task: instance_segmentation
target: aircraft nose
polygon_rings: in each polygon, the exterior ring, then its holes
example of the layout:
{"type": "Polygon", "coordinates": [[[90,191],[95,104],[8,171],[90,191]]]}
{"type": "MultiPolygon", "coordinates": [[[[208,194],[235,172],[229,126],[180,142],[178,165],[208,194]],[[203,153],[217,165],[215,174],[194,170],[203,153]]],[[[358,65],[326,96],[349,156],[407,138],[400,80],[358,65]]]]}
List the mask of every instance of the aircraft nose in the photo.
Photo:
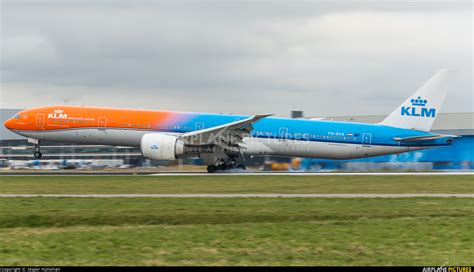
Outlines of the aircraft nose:
{"type": "Polygon", "coordinates": [[[12,118],[8,119],[6,122],[5,120],[4,126],[8,129],[13,129],[14,125],[14,120],[15,119],[12,118]]]}

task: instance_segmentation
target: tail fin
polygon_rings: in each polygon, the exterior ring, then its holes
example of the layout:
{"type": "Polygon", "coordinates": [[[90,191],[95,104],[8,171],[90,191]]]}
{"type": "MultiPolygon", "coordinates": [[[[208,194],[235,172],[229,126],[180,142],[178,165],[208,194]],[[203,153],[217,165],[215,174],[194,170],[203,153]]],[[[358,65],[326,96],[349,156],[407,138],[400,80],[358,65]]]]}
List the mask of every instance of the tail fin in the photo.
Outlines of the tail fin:
{"type": "Polygon", "coordinates": [[[454,70],[445,68],[441,70],[429,80],[409,98],[404,102],[384,120],[380,124],[394,127],[419,130],[426,131],[430,130],[443,103],[447,92],[447,82],[449,78],[454,70]]]}

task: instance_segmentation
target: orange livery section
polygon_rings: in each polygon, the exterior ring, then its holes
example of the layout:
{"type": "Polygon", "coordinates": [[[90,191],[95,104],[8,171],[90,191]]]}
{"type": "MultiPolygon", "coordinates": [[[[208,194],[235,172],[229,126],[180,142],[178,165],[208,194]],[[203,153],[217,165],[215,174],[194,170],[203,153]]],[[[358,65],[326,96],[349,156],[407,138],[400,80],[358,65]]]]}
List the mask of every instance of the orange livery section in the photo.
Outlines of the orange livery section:
{"type": "Polygon", "coordinates": [[[63,129],[106,127],[115,128],[150,129],[156,128],[160,125],[170,123],[173,119],[173,112],[149,110],[129,109],[121,109],[94,107],[68,106],[51,106],[45,107],[34,108],[20,112],[5,124],[7,128],[15,130],[25,130],[32,131],[39,130],[43,131],[63,129]]]}

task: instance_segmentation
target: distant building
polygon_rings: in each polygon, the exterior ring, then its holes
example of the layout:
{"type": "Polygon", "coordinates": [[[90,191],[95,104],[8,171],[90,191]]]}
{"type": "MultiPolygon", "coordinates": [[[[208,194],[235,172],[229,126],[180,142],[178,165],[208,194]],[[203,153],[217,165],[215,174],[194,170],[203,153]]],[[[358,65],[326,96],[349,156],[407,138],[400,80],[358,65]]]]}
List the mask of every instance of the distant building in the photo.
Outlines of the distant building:
{"type": "Polygon", "coordinates": [[[303,111],[291,111],[291,118],[303,118],[303,111]]]}

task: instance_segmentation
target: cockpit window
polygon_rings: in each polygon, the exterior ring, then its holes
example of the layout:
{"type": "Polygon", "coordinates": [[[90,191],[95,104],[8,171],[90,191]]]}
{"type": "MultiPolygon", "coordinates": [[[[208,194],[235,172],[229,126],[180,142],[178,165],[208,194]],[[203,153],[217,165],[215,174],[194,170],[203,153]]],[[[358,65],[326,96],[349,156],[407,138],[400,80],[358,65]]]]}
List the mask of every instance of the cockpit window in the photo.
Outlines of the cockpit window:
{"type": "Polygon", "coordinates": [[[20,119],[20,115],[16,115],[15,114],[14,119],[20,119]]]}

